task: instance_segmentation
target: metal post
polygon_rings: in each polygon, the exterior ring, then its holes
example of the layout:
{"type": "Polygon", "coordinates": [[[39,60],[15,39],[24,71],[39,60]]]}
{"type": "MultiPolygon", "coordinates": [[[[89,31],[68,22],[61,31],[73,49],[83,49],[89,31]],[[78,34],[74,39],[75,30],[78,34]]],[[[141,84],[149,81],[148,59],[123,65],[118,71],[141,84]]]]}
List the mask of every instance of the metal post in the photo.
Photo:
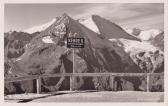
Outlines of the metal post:
{"type": "Polygon", "coordinates": [[[40,94],[41,92],[41,78],[37,78],[39,79],[36,79],[36,84],[37,90],[37,94],[40,94]]]}
{"type": "Polygon", "coordinates": [[[150,74],[147,74],[147,92],[150,92],[150,74]]]}
{"type": "Polygon", "coordinates": [[[74,80],[73,73],[75,73],[75,62],[74,51],[74,47],[73,50],[73,71],[71,76],[70,77],[70,91],[73,91],[74,84],[74,80]]]}

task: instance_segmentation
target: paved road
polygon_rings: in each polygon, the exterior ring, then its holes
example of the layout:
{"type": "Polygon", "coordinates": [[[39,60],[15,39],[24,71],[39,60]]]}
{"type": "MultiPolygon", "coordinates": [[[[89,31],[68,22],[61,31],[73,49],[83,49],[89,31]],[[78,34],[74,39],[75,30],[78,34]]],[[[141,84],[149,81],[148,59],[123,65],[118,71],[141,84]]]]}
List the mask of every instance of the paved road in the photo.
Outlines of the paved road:
{"type": "MultiPolygon", "coordinates": [[[[111,92],[107,91],[103,91],[103,92],[68,92],[61,92],[50,94],[42,94],[34,96],[32,95],[26,96],[24,97],[23,95],[21,96],[20,97],[22,97],[22,100],[20,100],[19,101],[19,96],[16,96],[15,99],[17,100],[9,100],[5,100],[5,102],[163,102],[163,98],[164,94],[163,92],[145,92],[129,91],[111,92]]],[[[11,97],[9,96],[8,96],[8,99],[11,97]]]]}

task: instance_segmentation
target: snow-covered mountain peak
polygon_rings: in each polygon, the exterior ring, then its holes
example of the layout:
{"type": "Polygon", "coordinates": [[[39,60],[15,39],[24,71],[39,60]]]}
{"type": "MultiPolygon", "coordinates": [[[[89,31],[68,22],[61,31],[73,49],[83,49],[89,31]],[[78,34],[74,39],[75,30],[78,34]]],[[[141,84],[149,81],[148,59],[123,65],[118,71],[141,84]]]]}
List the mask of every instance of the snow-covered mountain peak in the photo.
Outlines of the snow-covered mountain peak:
{"type": "Polygon", "coordinates": [[[54,23],[56,20],[56,18],[52,19],[51,21],[44,24],[32,27],[25,30],[23,31],[28,33],[31,34],[36,32],[40,32],[44,30],[54,23]]]}
{"type": "Polygon", "coordinates": [[[80,23],[82,24],[93,31],[99,34],[100,34],[99,30],[97,26],[94,22],[91,16],[90,18],[86,19],[80,19],[79,22],[80,23]]]}

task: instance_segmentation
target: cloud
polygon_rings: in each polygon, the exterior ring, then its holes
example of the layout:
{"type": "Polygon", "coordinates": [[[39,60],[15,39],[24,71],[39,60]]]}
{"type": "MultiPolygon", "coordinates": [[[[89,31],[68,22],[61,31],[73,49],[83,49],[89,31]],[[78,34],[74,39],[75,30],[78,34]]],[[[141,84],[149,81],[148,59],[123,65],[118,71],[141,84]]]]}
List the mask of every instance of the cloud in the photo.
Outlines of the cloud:
{"type": "Polygon", "coordinates": [[[94,14],[96,14],[118,24],[119,23],[124,23],[124,25],[128,25],[129,27],[129,24],[134,25],[131,23],[140,24],[137,22],[145,23],[149,21],[154,24],[155,23],[159,23],[160,21],[160,26],[163,26],[163,18],[154,18],[158,16],[163,17],[164,11],[164,7],[162,2],[162,4],[156,3],[66,3],[58,4],[60,3],[56,4],[11,4],[5,5],[5,31],[9,31],[10,29],[19,30],[26,29],[33,26],[38,25],[45,23],[55,17],[60,15],[65,12],[73,18],[76,19],[84,19],[89,17],[94,14]],[[145,21],[145,18],[148,18],[148,21],[145,21]]]}
{"type": "Polygon", "coordinates": [[[113,18],[113,19],[117,18],[118,19],[122,19],[132,17],[140,14],[140,13],[135,11],[129,10],[124,7],[124,4],[96,4],[98,5],[93,4],[90,4],[86,5],[80,8],[80,9],[84,9],[85,10],[81,13],[76,15],[75,18],[85,18],[89,17],[94,14],[100,15],[100,16],[108,18],[113,18]]]}
{"type": "Polygon", "coordinates": [[[79,9],[84,10],[78,14],[77,13],[74,17],[77,19],[82,18],[87,18],[94,14],[100,15],[101,16],[114,22],[118,24],[118,23],[122,25],[127,26],[136,27],[136,25],[145,28],[150,28],[150,27],[154,28],[155,26],[155,25],[162,29],[163,27],[163,20],[164,8],[163,4],[153,3],[130,3],[124,4],[126,3],[116,4],[113,3],[109,4],[110,3],[106,4],[105,3],[103,4],[89,4],[81,6],[79,9]]]}
{"type": "Polygon", "coordinates": [[[158,15],[147,16],[136,18],[134,19],[121,22],[117,23],[120,25],[127,28],[133,28],[135,27],[143,29],[141,30],[154,29],[158,29],[163,30],[164,26],[164,16],[162,14],[158,14],[158,15]]]}
{"type": "Polygon", "coordinates": [[[133,3],[135,4],[129,3],[125,4],[125,3],[112,4],[114,3],[109,4],[104,3],[102,4],[90,4],[84,5],[80,8],[77,8],[82,10],[84,11],[80,13],[75,16],[75,18],[85,18],[89,17],[93,14],[96,14],[106,18],[110,19],[114,20],[113,19],[118,21],[118,20],[122,21],[122,20],[136,17],[150,15],[163,13],[163,4],[140,3],[133,3]]]}

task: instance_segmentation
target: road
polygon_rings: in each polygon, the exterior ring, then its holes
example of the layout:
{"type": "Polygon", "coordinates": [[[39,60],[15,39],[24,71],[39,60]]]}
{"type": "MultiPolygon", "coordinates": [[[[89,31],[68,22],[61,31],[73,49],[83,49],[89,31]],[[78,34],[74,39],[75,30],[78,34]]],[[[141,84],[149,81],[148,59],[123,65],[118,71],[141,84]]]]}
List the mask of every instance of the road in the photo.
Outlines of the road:
{"type": "Polygon", "coordinates": [[[6,97],[5,98],[5,102],[40,102],[163,102],[164,94],[163,92],[147,92],[129,91],[125,91],[113,92],[109,91],[93,92],[83,91],[81,92],[60,92],[48,94],[30,94],[24,95],[26,94],[14,95],[9,95],[6,97]]]}

